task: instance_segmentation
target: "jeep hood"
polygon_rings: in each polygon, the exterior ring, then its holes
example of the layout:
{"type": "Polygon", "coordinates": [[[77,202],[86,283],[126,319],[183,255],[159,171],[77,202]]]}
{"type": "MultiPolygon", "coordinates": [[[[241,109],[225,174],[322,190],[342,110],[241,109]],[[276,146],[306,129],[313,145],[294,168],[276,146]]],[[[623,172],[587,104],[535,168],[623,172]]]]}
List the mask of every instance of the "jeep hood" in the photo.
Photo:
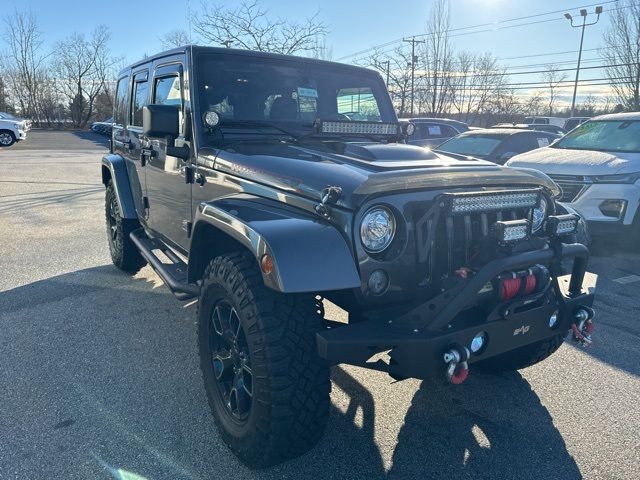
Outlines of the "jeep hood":
{"type": "Polygon", "coordinates": [[[458,159],[417,146],[402,144],[359,144],[335,142],[329,147],[325,143],[295,144],[273,141],[244,142],[229,146],[223,150],[202,149],[200,155],[207,164],[214,166],[217,170],[319,201],[323,189],[329,186],[341,187],[343,193],[337,205],[354,210],[369,197],[413,190],[444,189],[468,187],[480,190],[487,186],[544,186],[554,192],[555,184],[543,175],[501,167],[493,163],[471,158],[458,159]]]}
{"type": "Polygon", "coordinates": [[[515,156],[505,164],[510,167],[521,167],[537,169],[547,174],[574,175],[602,175],[632,173],[640,171],[640,153],[611,152],[565,149],[546,147],[515,156]]]}

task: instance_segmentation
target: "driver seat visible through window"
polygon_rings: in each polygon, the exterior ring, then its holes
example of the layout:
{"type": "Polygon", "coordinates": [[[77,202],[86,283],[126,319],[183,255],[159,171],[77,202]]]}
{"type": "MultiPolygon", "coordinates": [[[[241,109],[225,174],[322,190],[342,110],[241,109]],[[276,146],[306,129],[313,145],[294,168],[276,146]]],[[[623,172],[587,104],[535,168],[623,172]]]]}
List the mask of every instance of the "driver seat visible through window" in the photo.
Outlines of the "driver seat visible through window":
{"type": "Polygon", "coordinates": [[[274,100],[269,113],[270,120],[296,121],[298,117],[298,106],[296,101],[289,97],[280,96],[274,100]]]}

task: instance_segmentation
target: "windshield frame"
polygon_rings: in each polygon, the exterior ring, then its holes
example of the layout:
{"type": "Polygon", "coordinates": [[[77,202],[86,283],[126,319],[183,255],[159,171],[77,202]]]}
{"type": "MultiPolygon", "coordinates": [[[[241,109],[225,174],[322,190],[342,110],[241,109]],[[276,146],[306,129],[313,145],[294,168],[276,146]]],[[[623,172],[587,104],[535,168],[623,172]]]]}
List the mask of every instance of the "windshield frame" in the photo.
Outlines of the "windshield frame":
{"type": "MultiPolygon", "coordinates": [[[[371,70],[338,63],[321,61],[302,57],[271,55],[249,51],[245,52],[214,52],[200,51],[194,53],[192,60],[192,74],[193,116],[194,128],[198,142],[202,146],[207,146],[219,142],[214,138],[207,138],[210,131],[203,123],[204,106],[201,102],[199,86],[204,80],[202,77],[203,59],[224,60],[246,61],[248,63],[263,63],[268,66],[276,64],[289,65],[295,67],[304,64],[322,71],[328,71],[332,74],[342,72],[355,76],[361,76],[366,79],[366,84],[380,93],[374,96],[380,113],[381,123],[398,122],[397,117],[383,79],[378,72],[371,70]]],[[[226,135],[241,134],[244,138],[248,135],[263,136],[283,136],[283,130],[299,133],[301,137],[314,131],[315,123],[300,119],[293,121],[287,120],[257,119],[237,120],[229,119],[229,124],[225,125],[225,118],[221,118],[220,124],[216,129],[226,135]],[[251,127],[252,122],[273,125],[273,129],[251,127]],[[243,120],[247,125],[242,125],[243,120]]],[[[343,137],[361,137],[357,134],[344,134],[343,137]]],[[[360,120],[350,120],[355,123],[360,123],[360,120]]],[[[318,115],[316,121],[322,118],[318,115]]],[[[386,138],[380,136],[381,141],[386,138]]]]}
{"type": "Polygon", "coordinates": [[[636,150],[616,149],[611,149],[588,147],[582,147],[570,146],[566,147],[561,145],[567,138],[571,138],[580,129],[587,124],[598,123],[618,123],[622,124],[627,123],[636,123],[640,124],[640,120],[618,120],[610,119],[604,120],[589,120],[579,125],[552,144],[549,147],[561,150],[595,151],[615,154],[616,153],[625,153],[640,154],[640,149],[636,150]]]}

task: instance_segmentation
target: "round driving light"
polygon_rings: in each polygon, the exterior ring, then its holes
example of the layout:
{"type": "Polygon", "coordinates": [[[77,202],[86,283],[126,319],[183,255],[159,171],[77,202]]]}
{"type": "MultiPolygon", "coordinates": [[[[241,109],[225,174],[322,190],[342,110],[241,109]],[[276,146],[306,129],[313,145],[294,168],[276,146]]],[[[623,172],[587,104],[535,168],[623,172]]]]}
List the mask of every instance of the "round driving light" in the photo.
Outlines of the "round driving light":
{"type": "Polygon", "coordinates": [[[552,329],[556,327],[558,325],[560,317],[559,312],[557,309],[549,318],[549,327],[552,329]]]}
{"type": "Polygon", "coordinates": [[[207,111],[204,115],[204,121],[205,125],[209,128],[213,128],[219,124],[220,118],[216,111],[207,111]]]}
{"type": "Polygon", "coordinates": [[[373,295],[381,295],[386,291],[389,284],[389,278],[386,272],[382,270],[375,270],[370,276],[368,282],[368,286],[369,292],[373,295]]]}
{"type": "Polygon", "coordinates": [[[487,337],[487,336],[485,332],[480,332],[473,338],[470,344],[470,351],[473,353],[477,353],[481,351],[484,347],[486,343],[487,337]]]}
{"type": "Polygon", "coordinates": [[[371,253],[378,253],[387,248],[393,239],[395,234],[396,224],[395,219],[391,211],[387,207],[377,206],[368,210],[361,221],[360,230],[360,235],[364,248],[371,253]]]}
{"type": "Polygon", "coordinates": [[[407,123],[405,126],[405,134],[408,136],[412,136],[415,132],[416,127],[415,126],[413,123],[407,123]]]}
{"type": "Polygon", "coordinates": [[[541,196],[539,205],[533,209],[532,228],[532,232],[537,232],[542,226],[544,222],[546,216],[547,208],[547,202],[545,198],[541,196]]]}

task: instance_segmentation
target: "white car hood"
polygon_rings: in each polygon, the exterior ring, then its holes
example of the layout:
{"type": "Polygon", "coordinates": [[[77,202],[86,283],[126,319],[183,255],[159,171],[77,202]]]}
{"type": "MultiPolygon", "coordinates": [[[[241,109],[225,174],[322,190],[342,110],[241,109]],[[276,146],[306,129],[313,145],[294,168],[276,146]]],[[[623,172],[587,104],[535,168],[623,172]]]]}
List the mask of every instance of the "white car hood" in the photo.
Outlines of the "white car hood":
{"type": "Polygon", "coordinates": [[[631,173],[640,171],[640,153],[607,152],[564,149],[545,147],[515,156],[507,162],[505,166],[531,168],[539,170],[546,174],[583,175],[602,175],[631,173]]]}

